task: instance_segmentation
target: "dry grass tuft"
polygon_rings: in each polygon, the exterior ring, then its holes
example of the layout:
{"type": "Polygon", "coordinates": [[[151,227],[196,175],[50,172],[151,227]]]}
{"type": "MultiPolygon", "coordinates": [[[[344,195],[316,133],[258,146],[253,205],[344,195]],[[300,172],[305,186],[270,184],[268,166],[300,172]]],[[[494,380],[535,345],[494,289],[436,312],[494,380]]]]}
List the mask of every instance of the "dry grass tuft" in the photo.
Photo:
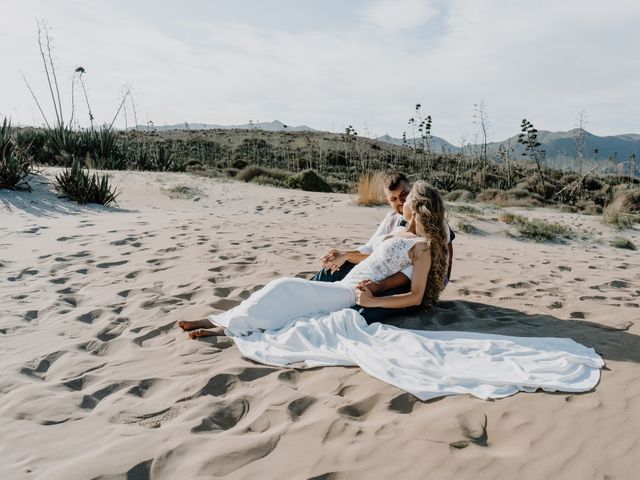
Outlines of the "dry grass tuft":
{"type": "Polygon", "coordinates": [[[386,204],[386,199],[383,185],[384,173],[379,171],[369,171],[360,176],[357,183],[357,196],[355,202],[357,205],[366,206],[373,206],[386,204]]]}
{"type": "Polygon", "coordinates": [[[603,219],[605,223],[611,224],[619,228],[631,228],[635,222],[640,222],[640,190],[625,190],[619,192],[609,204],[605,208],[603,212],[603,219]]]}

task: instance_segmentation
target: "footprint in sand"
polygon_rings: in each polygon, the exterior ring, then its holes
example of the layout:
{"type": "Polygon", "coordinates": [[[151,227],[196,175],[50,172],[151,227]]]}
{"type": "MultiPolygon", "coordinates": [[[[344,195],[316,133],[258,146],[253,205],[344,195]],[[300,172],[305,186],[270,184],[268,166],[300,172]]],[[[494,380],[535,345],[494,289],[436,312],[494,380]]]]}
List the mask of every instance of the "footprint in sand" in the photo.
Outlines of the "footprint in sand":
{"type": "Polygon", "coordinates": [[[292,420],[295,421],[299,420],[302,415],[318,400],[314,397],[310,396],[305,396],[294,400],[287,405],[287,410],[292,420]]]}
{"type": "Polygon", "coordinates": [[[116,266],[124,265],[124,264],[128,263],[128,260],[121,260],[123,261],[108,262],[100,263],[96,265],[96,267],[101,268],[110,268],[116,266]]]}
{"type": "Polygon", "coordinates": [[[232,290],[233,292],[233,288],[227,287],[218,287],[214,288],[213,293],[216,297],[225,298],[229,295],[232,290]]]}
{"type": "Polygon", "coordinates": [[[403,393],[393,398],[389,403],[388,410],[398,413],[403,414],[407,414],[412,412],[415,404],[418,401],[416,397],[408,393],[403,393]]]}
{"type": "Polygon", "coordinates": [[[236,306],[240,303],[240,300],[225,299],[221,299],[214,302],[210,303],[210,307],[221,310],[228,310],[235,307],[236,306]]]}
{"type": "Polygon", "coordinates": [[[107,342],[111,340],[120,336],[125,330],[129,323],[129,319],[125,317],[119,317],[112,321],[96,335],[96,338],[104,342],[107,342]]]}
{"type": "Polygon", "coordinates": [[[16,276],[8,277],[7,280],[12,282],[21,280],[24,276],[28,275],[31,276],[36,275],[40,272],[36,269],[30,267],[23,270],[17,275],[16,276]]]}
{"type": "Polygon", "coordinates": [[[342,406],[338,409],[338,413],[343,417],[354,420],[364,420],[377,404],[378,395],[373,395],[358,402],[342,406]]]}
{"type": "Polygon", "coordinates": [[[42,379],[46,379],[46,373],[54,362],[66,352],[60,351],[56,352],[50,353],[38,359],[34,367],[33,368],[27,367],[22,368],[19,372],[25,375],[42,379]]]}
{"type": "Polygon", "coordinates": [[[183,402],[158,412],[140,416],[127,418],[114,419],[114,423],[135,424],[145,427],[154,429],[160,427],[164,424],[176,418],[188,408],[188,402],[183,402]]]}
{"type": "Polygon", "coordinates": [[[236,426],[248,413],[250,409],[250,405],[248,401],[244,399],[237,399],[228,404],[216,410],[210,415],[202,419],[201,424],[191,429],[192,433],[206,432],[218,430],[228,430],[236,426]]]}
{"type": "Polygon", "coordinates": [[[91,324],[98,318],[102,315],[103,311],[104,310],[98,309],[96,309],[89,312],[82,314],[77,317],[75,319],[84,323],[91,324]]]}
{"type": "Polygon", "coordinates": [[[488,434],[487,430],[488,420],[486,414],[469,414],[465,415],[458,415],[457,417],[462,433],[467,439],[450,443],[450,447],[458,449],[465,448],[471,443],[484,447],[488,446],[488,434]]]}
{"type": "Polygon", "coordinates": [[[295,386],[298,382],[300,377],[300,373],[294,370],[286,370],[278,374],[278,380],[289,384],[295,386]]]}

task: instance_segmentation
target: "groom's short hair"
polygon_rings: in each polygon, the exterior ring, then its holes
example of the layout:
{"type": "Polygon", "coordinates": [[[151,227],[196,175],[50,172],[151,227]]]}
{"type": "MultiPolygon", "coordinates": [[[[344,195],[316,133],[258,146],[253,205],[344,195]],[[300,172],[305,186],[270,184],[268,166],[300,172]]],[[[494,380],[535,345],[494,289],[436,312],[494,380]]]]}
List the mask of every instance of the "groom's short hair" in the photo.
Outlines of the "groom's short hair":
{"type": "Polygon", "coordinates": [[[390,191],[398,189],[403,183],[410,185],[409,181],[405,175],[399,172],[387,172],[384,179],[383,185],[386,189],[390,191]]]}

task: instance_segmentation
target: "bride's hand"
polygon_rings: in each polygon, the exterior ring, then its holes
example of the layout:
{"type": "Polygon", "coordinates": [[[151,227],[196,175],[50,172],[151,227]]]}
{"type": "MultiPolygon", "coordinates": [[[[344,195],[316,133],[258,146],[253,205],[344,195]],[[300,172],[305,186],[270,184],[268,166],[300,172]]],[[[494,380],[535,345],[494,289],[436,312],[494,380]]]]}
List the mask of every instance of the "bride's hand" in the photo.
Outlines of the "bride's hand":
{"type": "Polygon", "coordinates": [[[356,294],[356,301],[357,305],[364,307],[375,307],[375,298],[370,289],[367,286],[359,285],[358,284],[356,294]]]}
{"type": "Polygon", "coordinates": [[[377,296],[382,290],[382,284],[369,279],[367,279],[362,281],[357,284],[357,287],[364,286],[366,286],[371,292],[374,296],[377,296]]]}

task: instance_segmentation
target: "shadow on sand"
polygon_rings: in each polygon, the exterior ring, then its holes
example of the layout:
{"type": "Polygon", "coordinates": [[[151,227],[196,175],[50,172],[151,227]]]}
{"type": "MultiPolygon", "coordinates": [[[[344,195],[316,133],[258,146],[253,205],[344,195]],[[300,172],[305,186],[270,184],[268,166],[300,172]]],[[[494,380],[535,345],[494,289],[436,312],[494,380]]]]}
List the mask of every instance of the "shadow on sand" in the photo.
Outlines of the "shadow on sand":
{"type": "Polygon", "coordinates": [[[570,338],[594,349],[606,360],[628,361],[640,363],[640,337],[628,332],[629,324],[617,328],[589,321],[572,319],[563,319],[546,314],[527,314],[517,310],[480,303],[461,300],[440,301],[436,307],[422,314],[390,320],[389,323],[401,328],[435,331],[462,331],[526,337],[558,337],[570,338]]]}
{"type": "Polygon", "coordinates": [[[60,196],[55,190],[51,181],[47,178],[41,175],[32,175],[29,180],[32,191],[24,191],[0,190],[0,205],[9,212],[22,211],[36,217],[53,217],[63,215],[73,215],[85,213],[100,212],[131,212],[131,210],[124,209],[116,207],[107,207],[97,204],[90,204],[82,205],[78,204],[73,201],[60,196]]]}

